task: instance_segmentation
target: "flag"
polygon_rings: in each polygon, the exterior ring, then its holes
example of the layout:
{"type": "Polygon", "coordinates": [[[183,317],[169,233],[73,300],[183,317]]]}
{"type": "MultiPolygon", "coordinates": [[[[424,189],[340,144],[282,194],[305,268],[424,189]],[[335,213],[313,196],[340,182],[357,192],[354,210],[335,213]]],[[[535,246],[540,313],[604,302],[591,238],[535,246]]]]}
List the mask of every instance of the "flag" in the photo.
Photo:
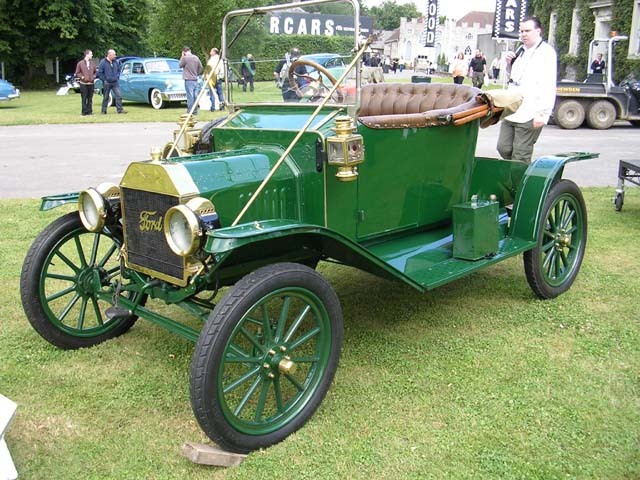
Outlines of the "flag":
{"type": "Polygon", "coordinates": [[[435,43],[436,29],[439,21],[438,16],[438,0],[427,0],[427,11],[425,17],[425,22],[423,32],[423,36],[425,40],[424,47],[434,47],[435,43]]]}
{"type": "Polygon", "coordinates": [[[494,18],[493,33],[493,38],[515,39],[519,39],[519,27],[521,22],[523,22],[526,16],[527,4],[527,0],[496,0],[496,10],[494,18]]]}

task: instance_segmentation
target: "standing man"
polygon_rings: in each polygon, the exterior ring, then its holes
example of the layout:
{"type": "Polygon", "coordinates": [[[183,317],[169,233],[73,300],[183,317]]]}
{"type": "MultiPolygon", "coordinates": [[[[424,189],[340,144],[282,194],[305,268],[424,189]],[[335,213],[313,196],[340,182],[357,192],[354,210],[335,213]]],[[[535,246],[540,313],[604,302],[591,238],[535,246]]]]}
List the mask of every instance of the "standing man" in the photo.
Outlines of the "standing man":
{"type": "Polygon", "coordinates": [[[219,54],[219,50],[215,47],[210,50],[210,57],[207,63],[207,67],[215,72],[216,81],[213,87],[210,85],[209,93],[211,104],[210,111],[215,111],[215,107],[214,90],[215,90],[219,103],[219,110],[223,110],[225,104],[222,84],[225,78],[223,62],[219,54]]]}
{"type": "Polygon", "coordinates": [[[475,55],[472,59],[469,64],[469,76],[471,76],[473,86],[477,88],[482,88],[484,83],[484,79],[486,72],[486,60],[482,54],[481,50],[477,49],[475,55]]]}
{"type": "Polygon", "coordinates": [[[497,146],[497,150],[504,159],[518,160],[530,164],[534,146],[543,127],[548,121],[554,105],[556,93],[557,54],[554,48],[542,40],[542,29],[538,17],[530,17],[520,24],[520,39],[523,43],[516,52],[507,52],[507,73],[511,68],[508,89],[522,94],[523,102],[517,111],[502,121],[497,146]]]}
{"type": "Polygon", "coordinates": [[[247,86],[249,83],[250,87],[250,91],[253,92],[254,88],[255,62],[253,55],[250,52],[247,56],[242,58],[241,73],[244,81],[243,86],[243,92],[246,92],[247,86]]]}
{"type": "Polygon", "coordinates": [[[97,77],[101,79],[103,83],[103,98],[101,112],[102,114],[106,114],[110,95],[112,91],[115,99],[115,104],[118,115],[128,113],[123,108],[118,83],[120,72],[120,63],[116,58],[116,54],[115,50],[111,49],[107,51],[107,56],[100,61],[97,71],[97,77]]]}
{"type": "MultiPolygon", "coordinates": [[[[285,102],[297,102],[300,100],[296,92],[296,90],[290,83],[288,77],[288,73],[292,64],[300,58],[300,50],[295,47],[290,49],[288,57],[286,57],[279,62],[274,73],[278,72],[277,78],[282,82],[280,87],[282,91],[282,97],[285,102]]],[[[303,87],[307,84],[308,80],[302,77],[307,74],[306,65],[297,65],[294,70],[294,80],[299,89],[303,87]]]]}
{"type": "Polygon", "coordinates": [[[601,58],[604,56],[600,53],[597,53],[597,58],[593,61],[591,65],[592,73],[597,74],[602,74],[604,73],[605,65],[605,61],[601,58]]]}
{"type": "Polygon", "coordinates": [[[82,116],[93,115],[92,110],[92,103],[94,91],[94,84],[96,77],[96,66],[92,59],[92,50],[85,50],[83,59],[79,61],[76,67],[74,75],[79,78],[82,107],[81,105],[81,112],[82,116]]]}
{"type": "Polygon", "coordinates": [[[187,112],[191,111],[192,107],[194,107],[193,115],[198,115],[198,106],[194,105],[197,94],[197,83],[199,75],[202,73],[203,69],[202,63],[197,56],[192,54],[189,47],[185,46],[182,51],[182,55],[178,66],[183,69],[183,78],[185,83],[185,87],[187,99],[187,112]]]}

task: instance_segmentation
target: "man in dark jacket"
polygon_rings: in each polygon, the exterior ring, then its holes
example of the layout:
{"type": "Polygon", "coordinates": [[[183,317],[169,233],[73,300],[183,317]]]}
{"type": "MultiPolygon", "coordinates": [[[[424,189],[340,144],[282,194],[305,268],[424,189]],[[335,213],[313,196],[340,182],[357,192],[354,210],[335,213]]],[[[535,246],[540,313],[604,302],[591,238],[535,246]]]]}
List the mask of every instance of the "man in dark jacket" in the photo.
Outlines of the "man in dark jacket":
{"type": "Polygon", "coordinates": [[[119,89],[118,82],[120,74],[120,63],[116,58],[116,54],[115,50],[111,49],[107,51],[107,56],[100,61],[97,71],[97,76],[103,83],[103,97],[101,113],[106,115],[109,98],[109,95],[113,92],[117,114],[128,113],[123,110],[122,101],[119,89]]]}

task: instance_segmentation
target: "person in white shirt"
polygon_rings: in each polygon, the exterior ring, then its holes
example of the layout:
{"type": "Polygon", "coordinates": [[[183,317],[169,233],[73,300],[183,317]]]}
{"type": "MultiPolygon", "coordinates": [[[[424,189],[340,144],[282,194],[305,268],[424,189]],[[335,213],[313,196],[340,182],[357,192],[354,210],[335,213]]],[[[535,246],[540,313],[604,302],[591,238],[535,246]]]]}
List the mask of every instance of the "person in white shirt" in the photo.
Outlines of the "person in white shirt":
{"type": "Polygon", "coordinates": [[[542,40],[542,31],[540,21],[535,17],[530,17],[520,24],[520,39],[523,45],[515,52],[507,52],[507,73],[511,65],[508,89],[522,94],[523,102],[517,111],[502,121],[497,146],[498,153],[505,159],[517,160],[530,163],[534,146],[539,137],[543,126],[547,124],[555,102],[557,67],[557,57],[555,49],[542,40]]]}
{"type": "Polygon", "coordinates": [[[225,105],[222,83],[223,83],[225,77],[224,72],[224,67],[223,62],[219,55],[219,50],[215,47],[210,50],[210,57],[207,63],[207,74],[211,71],[208,69],[214,69],[216,77],[216,82],[213,89],[211,85],[209,87],[209,95],[211,103],[210,111],[215,111],[215,105],[214,90],[215,90],[219,103],[219,110],[223,110],[225,105]]]}

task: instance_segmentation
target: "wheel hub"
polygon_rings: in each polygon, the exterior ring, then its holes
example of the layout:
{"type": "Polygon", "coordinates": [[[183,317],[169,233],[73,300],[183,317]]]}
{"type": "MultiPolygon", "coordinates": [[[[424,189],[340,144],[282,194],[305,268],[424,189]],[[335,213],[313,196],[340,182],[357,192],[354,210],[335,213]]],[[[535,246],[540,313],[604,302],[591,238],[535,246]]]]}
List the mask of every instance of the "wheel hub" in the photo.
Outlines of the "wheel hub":
{"type": "Polygon", "coordinates": [[[571,238],[571,236],[567,233],[564,231],[562,231],[555,234],[555,248],[557,251],[561,251],[566,248],[570,246],[571,238]]]}
{"type": "Polygon", "coordinates": [[[106,277],[106,273],[104,269],[95,267],[97,268],[88,268],[80,272],[77,278],[76,288],[79,293],[83,295],[92,295],[97,292],[100,291],[103,285],[103,281],[106,277]]]}
{"type": "Polygon", "coordinates": [[[286,347],[282,345],[277,347],[277,350],[273,348],[268,351],[263,361],[263,373],[269,378],[275,378],[276,374],[292,375],[296,372],[297,366],[286,353],[286,347]]]}

